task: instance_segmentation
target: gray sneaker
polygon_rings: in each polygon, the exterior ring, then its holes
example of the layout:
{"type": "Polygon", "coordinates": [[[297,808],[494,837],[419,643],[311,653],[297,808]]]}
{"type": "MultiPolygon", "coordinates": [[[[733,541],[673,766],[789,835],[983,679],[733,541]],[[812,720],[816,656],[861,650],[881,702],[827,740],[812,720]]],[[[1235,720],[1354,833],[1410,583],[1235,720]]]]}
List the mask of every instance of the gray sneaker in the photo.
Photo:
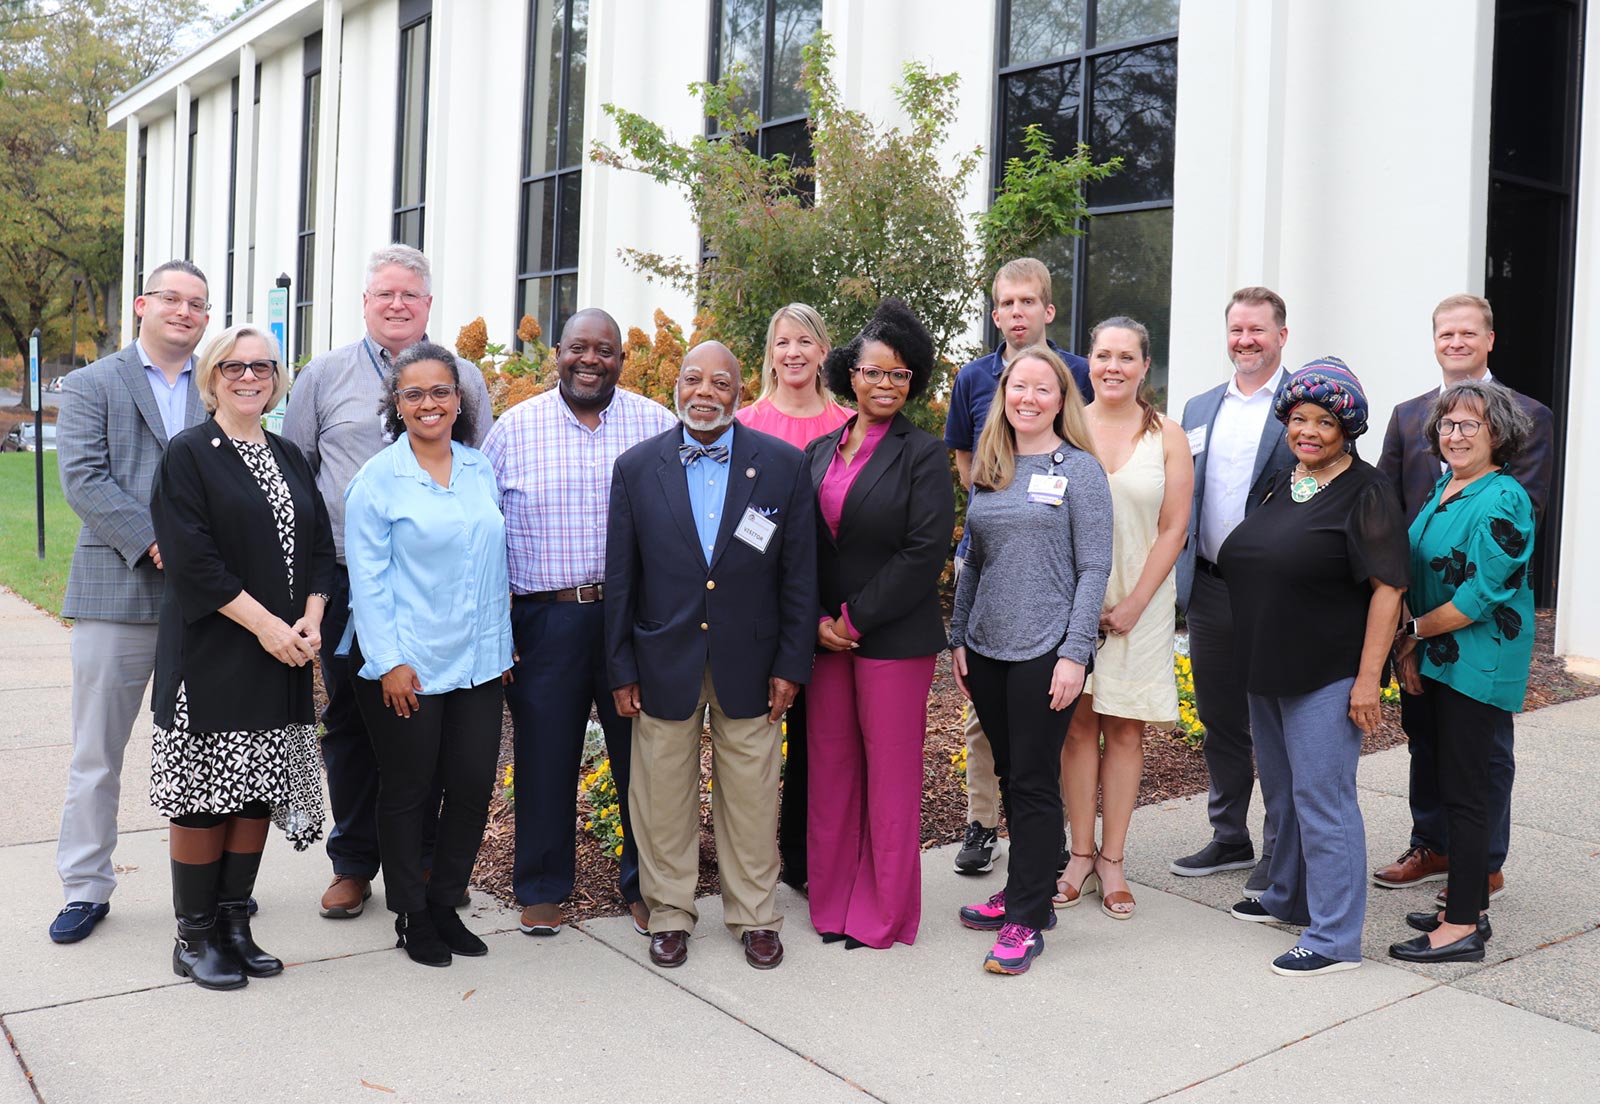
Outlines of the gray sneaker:
{"type": "Polygon", "coordinates": [[[999,839],[996,828],[986,828],[975,820],[968,825],[965,834],[963,844],[954,861],[955,872],[966,875],[987,873],[993,869],[995,860],[1005,850],[1005,841],[999,839]]]}
{"type": "Polygon", "coordinates": [[[1256,864],[1253,869],[1243,888],[1243,896],[1250,900],[1259,900],[1270,886],[1270,880],[1269,871],[1271,856],[1264,854],[1256,864]]]}
{"type": "Polygon", "coordinates": [[[1179,876],[1192,877],[1206,876],[1223,871],[1251,868],[1257,864],[1252,843],[1224,844],[1213,840],[1198,852],[1173,860],[1169,867],[1171,873],[1179,876]]]}

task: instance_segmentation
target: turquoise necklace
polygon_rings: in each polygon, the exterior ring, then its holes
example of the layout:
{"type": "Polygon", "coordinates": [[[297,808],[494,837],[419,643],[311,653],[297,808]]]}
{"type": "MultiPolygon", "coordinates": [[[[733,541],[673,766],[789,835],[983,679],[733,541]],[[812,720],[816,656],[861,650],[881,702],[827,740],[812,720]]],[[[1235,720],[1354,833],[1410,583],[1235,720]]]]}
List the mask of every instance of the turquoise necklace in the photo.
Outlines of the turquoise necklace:
{"type": "Polygon", "coordinates": [[[1340,458],[1315,470],[1308,469],[1302,464],[1297,463],[1295,470],[1296,477],[1291,484],[1291,499],[1297,503],[1304,503],[1316,496],[1333,479],[1332,474],[1327,481],[1319,482],[1317,475],[1349,461],[1350,456],[1347,452],[1340,458]]]}

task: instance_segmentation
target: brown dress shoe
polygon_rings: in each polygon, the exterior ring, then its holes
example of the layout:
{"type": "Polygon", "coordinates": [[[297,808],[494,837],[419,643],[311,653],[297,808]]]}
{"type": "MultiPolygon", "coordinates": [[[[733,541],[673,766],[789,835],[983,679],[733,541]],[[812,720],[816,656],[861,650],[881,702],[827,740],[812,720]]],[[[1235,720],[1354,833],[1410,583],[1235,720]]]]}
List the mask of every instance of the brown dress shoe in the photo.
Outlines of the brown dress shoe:
{"type": "Polygon", "coordinates": [[[629,909],[635,931],[642,936],[650,936],[649,925],[650,914],[648,906],[642,901],[635,901],[628,904],[629,909]]]}
{"type": "Polygon", "coordinates": [[[651,961],[658,966],[665,968],[673,968],[681,965],[686,961],[689,932],[681,930],[670,930],[651,934],[649,954],[651,961]]]}
{"type": "Polygon", "coordinates": [[[1432,881],[1444,880],[1448,874],[1448,857],[1424,845],[1416,845],[1409,848],[1393,863],[1372,873],[1372,880],[1376,885],[1387,888],[1400,888],[1432,881]]]}
{"type": "Polygon", "coordinates": [[[746,931],[742,938],[747,962],[755,969],[772,969],[781,963],[783,956],[783,949],[778,931],[766,929],[746,931]]]}
{"type": "Polygon", "coordinates": [[[563,914],[559,904],[551,902],[528,905],[522,911],[520,919],[520,930],[526,934],[536,936],[554,936],[560,932],[563,920],[563,914]]]}
{"type": "Polygon", "coordinates": [[[371,883],[370,879],[355,876],[336,874],[333,881],[322,896],[320,904],[320,915],[325,918],[345,919],[357,917],[363,912],[365,901],[371,897],[371,883]]]}
{"type": "MultiPolygon", "coordinates": [[[[1502,870],[1489,874],[1487,880],[1490,901],[1505,891],[1505,878],[1502,870]]],[[[1448,889],[1441,889],[1434,900],[1442,907],[1447,903],[1447,897],[1448,889]]]]}

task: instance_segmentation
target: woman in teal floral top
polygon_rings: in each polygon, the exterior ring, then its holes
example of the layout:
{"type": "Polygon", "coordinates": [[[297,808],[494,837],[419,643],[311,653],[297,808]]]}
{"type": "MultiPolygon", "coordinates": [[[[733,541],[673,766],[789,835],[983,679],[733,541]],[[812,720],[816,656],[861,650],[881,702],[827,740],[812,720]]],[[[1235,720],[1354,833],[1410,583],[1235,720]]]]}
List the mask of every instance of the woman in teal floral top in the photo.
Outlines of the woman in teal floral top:
{"type": "Polygon", "coordinates": [[[1390,956],[1412,962],[1482,961],[1491,930],[1488,920],[1489,769],[1493,729],[1523,708],[1534,639],[1534,602],[1529,572],[1536,521],[1529,496],[1504,466],[1521,451],[1532,424],[1509,391],[1489,380],[1468,380],[1441,391],[1425,424],[1431,451],[1447,465],[1433,494],[1410,526],[1412,585],[1407,597],[1415,619],[1403,622],[1395,644],[1400,676],[1406,692],[1421,696],[1407,721],[1430,728],[1439,749],[1435,778],[1447,815],[1450,858],[1446,908],[1408,914],[1406,922],[1424,935],[1390,946],[1390,956]]]}

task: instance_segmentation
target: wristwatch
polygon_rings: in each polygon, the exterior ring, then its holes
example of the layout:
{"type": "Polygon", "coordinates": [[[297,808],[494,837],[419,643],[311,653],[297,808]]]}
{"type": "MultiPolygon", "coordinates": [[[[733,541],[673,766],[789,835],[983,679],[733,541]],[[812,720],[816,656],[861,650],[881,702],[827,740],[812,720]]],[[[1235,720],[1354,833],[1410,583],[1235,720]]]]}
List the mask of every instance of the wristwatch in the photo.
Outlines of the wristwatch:
{"type": "Polygon", "coordinates": [[[1417,619],[1413,618],[1404,623],[1403,628],[1403,634],[1419,641],[1424,639],[1417,630],[1417,619]]]}

